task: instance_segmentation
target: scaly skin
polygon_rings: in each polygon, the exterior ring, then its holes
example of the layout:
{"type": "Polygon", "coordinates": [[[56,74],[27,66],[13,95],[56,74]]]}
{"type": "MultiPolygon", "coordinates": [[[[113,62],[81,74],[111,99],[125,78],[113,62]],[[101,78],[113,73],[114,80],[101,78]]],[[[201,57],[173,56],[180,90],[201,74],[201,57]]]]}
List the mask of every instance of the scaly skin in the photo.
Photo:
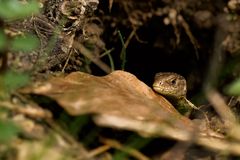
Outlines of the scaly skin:
{"type": "Polygon", "coordinates": [[[184,115],[189,116],[193,108],[198,110],[198,108],[188,100],[187,100],[186,96],[187,90],[187,86],[185,78],[175,73],[167,72],[160,72],[155,75],[155,79],[153,85],[153,89],[158,93],[162,95],[168,99],[176,108],[180,113],[184,115]]]}

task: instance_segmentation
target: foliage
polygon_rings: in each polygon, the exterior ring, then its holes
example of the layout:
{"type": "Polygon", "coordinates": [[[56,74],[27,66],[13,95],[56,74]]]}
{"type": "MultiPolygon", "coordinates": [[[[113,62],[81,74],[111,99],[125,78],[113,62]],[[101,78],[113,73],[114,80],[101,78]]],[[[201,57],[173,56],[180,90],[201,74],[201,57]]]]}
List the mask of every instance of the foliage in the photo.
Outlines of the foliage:
{"type": "Polygon", "coordinates": [[[37,48],[39,46],[39,42],[36,36],[30,34],[26,34],[26,35],[21,37],[19,36],[13,39],[11,44],[12,48],[12,50],[19,51],[19,50],[22,51],[30,51],[37,48]]]}
{"type": "Polygon", "coordinates": [[[125,69],[126,61],[126,49],[123,37],[120,31],[118,31],[118,35],[119,35],[122,47],[121,53],[120,54],[120,58],[122,62],[121,66],[121,70],[124,70],[125,69]]]}
{"type": "MultiPolygon", "coordinates": [[[[4,33],[5,27],[4,23],[10,20],[14,20],[28,17],[32,15],[33,14],[38,13],[39,9],[38,8],[38,4],[36,1],[32,1],[25,3],[15,0],[1,0],[0,3],[0,21],[2,22],[0,30],[0,58],[3,57],[7,57],[6,54],[10,51],[17,51],[15,52],[21,51],[28,52],[32,50],[37,48],[39,43],[36,37],[30,34],[23,34],[19,36],[12,37],[4,33]]],[[[6,98],[10,92],[19,87],[25,84],[29,81],[28,75],[23,73],[15,73],[11,71],[8,70],[8,68],[4,68],[3,64],[7,64],[7,62],[3,62],[1,67],[0,80],[1,84],[2,84],[0,88],[0,97],[2,98],[6,98]]],[[[7,59],[2,58],[2,61],[7,61],[7,59]]]]}
{"type": "Polygon", "coordinates": [[[18,127],[12,122],[10,121],[6,121],[0,120],[0,131],[1,129],[0,136],[0,143],[5,143],[9,142],[12,138],[14,138],[15,135],[16,137],[16,134],[20,131],[18,127]]]}
{"type": "Polygon", "coordinates": [[[13,20],[28,17],[26,16],[31,16],[31,14],[35,14],[38,13],[38,3],[35,1],[31,1],[25,4],[24,3],[17,0],[1,0],[0,3],[0,17],[3,19],[9,19],[13,20]]]}
{"type": "MultiPolygon", "coordinates": [[[[8,63],[6,58],[9,51],[30,51],[38,46],[38,42],[34,36],[27,34],[22,34],[22,36],[18,36],[12,37],[3,31],[7,30],[5,23],[10,21],[22,19],[30,16],[34,14],[38,13],[39,9],[38,4],[36,1],[25,2],[21,2],[17,0],[0,0],[0,63],[0,100],[6,99],[6,98],[10,97],[10,93],[16,89],[16,88],[20,87],[28,82],[29,82],[29,76],[25,73],[18,73],[10,70],[7,66],[8,63]]],[[[8,120],[4,120],[0,119],[0,143],[9,143],[11,140],[20,130],[14,123],[8,120]]]]}
{"type": "Polygon", "coordinates": [[[4,47],[5,45],[6,47],[6,37],[3,32],[4,31],[0,30],[0,49],[1,51],[4,47]]]}
{"type": "Polygon", "coordinates": [[[26,84],[29,80],[29,76],[27,74],[17,73],[13,71],[9,71],[7,72],[3,75],[1,79],[3,81],[0,83],[4,84],[1,89],[3,89],[6,95],[7,92],[8,93],[12,93],[10,92],[26,84]]]}
{"type": "Polygon", "coordinates": [[[229,85],[226,87],[226,92],[231,95],[233,95],[240,96],[240,78],[238,79],[237,79],[229,85]]]}

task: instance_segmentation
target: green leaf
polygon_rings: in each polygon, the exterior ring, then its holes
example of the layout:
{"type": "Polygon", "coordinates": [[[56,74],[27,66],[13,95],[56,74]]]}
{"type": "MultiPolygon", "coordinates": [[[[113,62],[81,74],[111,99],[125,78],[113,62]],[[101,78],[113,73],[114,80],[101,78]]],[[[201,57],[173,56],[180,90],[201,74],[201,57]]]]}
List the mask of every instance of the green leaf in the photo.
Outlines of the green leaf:
{"type": "Polygon", "coordinates": [[[20,130],[13,122],[8,121],[4,121],[0,120],[0,142],[6,143],[10,141],[11,139],[15,137],[20,130]]]}
{"type": "Polygon", "coordinates": [[[15,51],[27,51],[25,52],[30,51],[36,49],[39,45],[39,41],[37,37],[33,35],[27,34],[29,35],[25,35],[23,38],[23,36],[19,37],[16,37],[16,38],[12,40],[11,45],[12,49],[15,51]]]}
{"type": "Polygon", "coordinates": [[[122,46],[122,49],[120,54],[120,58],[122,62],[121,67],[122,70],[125,70],[126,60],[126,48],[125,44],[124,39],[120,31],[118,31],[118,35],[119,35],[122,46]]]}
{"type": "Polygon", "coordinates": [[[239,96],[240,94],[240,79],[238,79],[236,80],[226,87],[225,89],[228,94],[233,95],[239,96]]]}
{"type": "Polygon", "coordinates": [[[5,92],[10,92],[22,86],[26,85],[29,81],[29,76],[27,74],[19,73],[10,71],[8,72],[4,75],[3,76],[2,82],[3,88],[5,92]]]}
{"type": "Polygon", "coordinates": [[[0,17],[4,19],[12,19],[12,20],[21,18],[25,18],[27,16],[32,16],[30,15],[38,13],[39,9],[39,6],[37,2],[36,1],[32,1],[25,3],[27,4],[22,4],[24,3],[17,0],[1,0],[0,3],[0,17]]]}
{"type": "Polygon", "coordinates": [[[5,47],[6,43],[6,37],[2,30],[0,30],[0,50],[1,50],[5,47]]]}

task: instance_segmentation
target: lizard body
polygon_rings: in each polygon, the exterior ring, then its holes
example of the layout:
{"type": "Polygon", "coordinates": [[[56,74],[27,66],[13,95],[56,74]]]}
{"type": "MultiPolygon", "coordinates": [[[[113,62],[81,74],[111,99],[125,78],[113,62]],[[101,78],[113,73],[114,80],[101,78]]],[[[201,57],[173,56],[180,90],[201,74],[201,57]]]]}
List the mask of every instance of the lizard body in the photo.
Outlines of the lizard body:
{"type": "Polygon", "coordinates": [[[186,81],[184,77],[178,74],[170,72],[161,72],[156,74],[154,79],[153,88],[156,92],[162,95],[168,99],[176,108],[180,113],[185,115],[188,116],[189,116],[193,108],[194,109],[198,109],[195,105],[188,100],[187,100],[186,96],[187,90],[187,86],[186,81]]]}

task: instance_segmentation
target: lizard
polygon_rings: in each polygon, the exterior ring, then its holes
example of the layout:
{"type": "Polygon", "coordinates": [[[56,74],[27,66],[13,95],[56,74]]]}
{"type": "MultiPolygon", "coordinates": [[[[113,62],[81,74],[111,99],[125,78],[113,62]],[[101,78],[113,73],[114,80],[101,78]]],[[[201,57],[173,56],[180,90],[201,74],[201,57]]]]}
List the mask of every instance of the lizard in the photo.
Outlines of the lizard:
{"type": "Polygon", "coordinates": [[[184,77],[178,74],[171,72],[161,72],[156,74],[155,75],[155,76],[153,84],[153,90],[159,94],[163,95],[163,96],[173,104],[180,113],[188,117],[193,109],[199,110],[197,107],[186,98],[187,89],[187,85],[186,81],[184,77]]]}

